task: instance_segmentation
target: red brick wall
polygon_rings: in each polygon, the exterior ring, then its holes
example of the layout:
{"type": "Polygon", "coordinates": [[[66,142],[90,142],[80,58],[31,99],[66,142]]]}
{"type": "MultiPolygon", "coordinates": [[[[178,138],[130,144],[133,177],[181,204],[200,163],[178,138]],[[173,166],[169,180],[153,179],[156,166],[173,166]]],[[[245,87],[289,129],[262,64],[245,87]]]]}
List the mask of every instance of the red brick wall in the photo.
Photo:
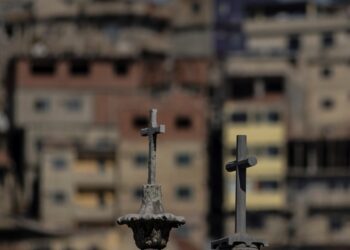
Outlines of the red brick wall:
{"type": "Polygon", "coordinates": [[[181,84],[193,84],[204,85],[208,83],[209,79],[209,77],[210,61],[206,59],[177,59],[175,63],[175,74],[176,82],[177,82],[181,84]]]}
{"type": "Polygon", "coordinates": [[[36,75],[31,72],[31,64],[29,59],[19,59],[16,65],[16,82],[17,86],[25,87],[62,88],[117,88],[128,88],[135,87],[141,84],[142,80],[142,64],[138,60],[131,63],[128,73],[125,75],[119,75],[114,72],[113,67],[113,61],[100,61],[98,60],[90,61],[90,74],[77,76],[71,74],[69,68],[69,61],[58,60],[56,63],[56,69],[53,75],[36,75]]]}
{"type": "Polygon", "coordinates": [[[154,108],[158,108],[158,124],[162,123],[166,125],[166,131],[165,135],[162,135],[162,140],[185,140],[189,140],[193,139],[197,140],[206,139],[207,125],[207,108],[206,99],[201,96],[195,96],[185,93],[181,93],[177,91],[159,97],[141,96],[136,95],[132,96],[115,98],[114,102],[118,129],[121,139],[143,139],[140,135],[139,128],[134,127],[133,122],[135,117],[138,116],[149,117],[149,109],[154,108]],[[176,117],[183,116],[190,118],[191,122],[191,126],[186,129],[179,129],[176,125],[176,117]]]}

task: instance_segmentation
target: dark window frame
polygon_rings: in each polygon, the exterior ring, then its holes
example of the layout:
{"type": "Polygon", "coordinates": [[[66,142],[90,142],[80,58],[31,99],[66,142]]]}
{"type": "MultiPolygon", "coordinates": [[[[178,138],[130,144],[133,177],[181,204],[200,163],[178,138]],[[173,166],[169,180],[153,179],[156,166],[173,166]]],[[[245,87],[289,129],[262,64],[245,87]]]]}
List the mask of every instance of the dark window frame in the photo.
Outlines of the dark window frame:
{"type": "Polygon", "coordinates": [[[67,110],[73,112],[77,112],[82,110],[83,103],[81,99],[79,98],[72,98],[65,100],[64,105],[67,110]]]}
{"type": "Polygon", "coordinates": [[[148,117],[143,115],[136,115],[138,116],[134,116],[133,119],[132,123],[134,128],[137,129],[141,129],[147,127],[148,127],[149,121],[148,117]]]}
{"type": "Polygon", "coordinates": [[[193,159],[191,158],[193,158],[191,154],[183,152],[179,152],[181,153],[177,153],[175,157],[175,161],[177,166],[183,167],[187,167],[187,166],[191,165],[193,159]]]}
{"type": "Polygon", "coordinates": [[[52,164],[54,168],[54,169],[59,170],[65,170],[63,169],[67,168],[67,160],[65,158],[61,157],[54,157],[52,160],[52,164]]]}
{"type": "Polygon", "coordinates": [[[90,69],[91,67],[90,63],[86,60],[72,60],[70,63],[69,70],[71,75],[76,76],[88,76],[90,73],[91,69],[90,69]]]}
{"type": "Polygon", "coordinates": [[[147,154],[146,153],[142,153],[138,152],[140,153],[135,154],[133,160],[135,166],[139,167],[143,167],[147,166],[148,158],[147,154]]]}
{"type": "Polygon", "coordinates": [[[334,33],[331,31],[326,31],[328,32],[324,32],[323,31],[321,40],[322,42],[322,47],[325,48],[329,48],[334,46],[335,42],[334,37],[334,33]]]}
{"type": "Polygon", "coordinates": [[[233,112],[230,116],[230,121],[233,123],[244,123],[248,122],[248,116],[247,112],[243,111],[237,111],[233,112]]]}
{"type": "Polygon", "coordinates": [[[47,112],[50,108],[50,99],[46,98],[45,98],[40,97],[35,99],[33,105],[33,109],[38,112],[47,112]]]}
{"type": "Polygon", "coordinates": [[[192,199],[194,195],[193,192],[193,188],[191,186],[181,185],[183,186],[178,186],[176,189],[176,198],[179,200],[184,201],[188,201],[192,199]]]}
{"type": "Polygon", "coordinates": [[[55,191],[52,195],[53,202],[57,204],[58,205],[60,205],[66,203],[67,199],[67,196],[65,192],[61,191],[55,191]]]}
{"type": "Polygon", "coordinates": [[[175,125],[177,129],[184,130],[191,129],[193,125],[192,122],[193,124],[191,117],[186,115],[180,115],[175,118],[175,125]]]}

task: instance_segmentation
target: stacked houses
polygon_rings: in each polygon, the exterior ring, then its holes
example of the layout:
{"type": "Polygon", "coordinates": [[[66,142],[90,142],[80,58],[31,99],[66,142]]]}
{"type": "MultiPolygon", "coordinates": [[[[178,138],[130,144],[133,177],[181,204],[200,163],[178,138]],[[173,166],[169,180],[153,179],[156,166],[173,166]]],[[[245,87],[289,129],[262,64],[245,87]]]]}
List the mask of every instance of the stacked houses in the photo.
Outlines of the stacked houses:
{"type": "Polygon", "coordinates": [[[247,134],[249,154],[258,158],[258,167],[249,170],[247,184],[248,232],[267,240],[273,249],[350,249],[348,234],[350,226],[349,212],[350,172],[349,118],[346,111],[350,90],[348,86],[350,54],[350,5],[347,1],[295,0],[286,1],[172,0],[155,1],[57,0],[1,0],[0,44],[6,49],[0,59],[2,83],[0,125],[1,146],[0,161],[0,194],[7,202],[1,209],[1,240],[19,249],[134,249],[131,233],[122,228],[116,229],[113,221],[120,215],[137,211],[140,205],[141,187],[147,176],[147,140],[139,135],[139,130],[148,125],[148,109],[157,107],[160,121],[166,125],[166,133],[159,136],[158,156],[158,180],[162,187],[165,210],[187,217],[187,224],[173,233],[169,249],[204,249],[210,239],[233,233],[234,220],[234,176],[224,171],[223,164],[235,158],[235,134],[247,134]]]}

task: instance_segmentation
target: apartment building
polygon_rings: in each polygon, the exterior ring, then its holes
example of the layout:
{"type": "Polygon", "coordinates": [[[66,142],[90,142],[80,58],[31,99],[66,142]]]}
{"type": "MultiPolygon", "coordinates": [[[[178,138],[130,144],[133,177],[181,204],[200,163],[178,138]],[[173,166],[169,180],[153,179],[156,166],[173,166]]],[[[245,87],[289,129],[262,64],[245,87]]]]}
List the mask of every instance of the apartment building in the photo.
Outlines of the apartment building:
{"type": "Polygon", "coordinates": [[[209,64],[200,60],[191,62],[192,68],[198,72],[195,77],[187,73],[184,65],[188,62],[176,61],[177,84],[171,87],[161,65],[165,62],[162,56],[148,56],[144,58],[97,58],[93,59],[85,58],[70,59],[64,58],[19,58],[13,61],[15,77],[13,96],[14,124],[24,131],[24,144],[28,174],[39,181],[41,199],[39,217],[42,224],[49,228],[76,228],[81,229],[111,226],[112,219],[122,214],[137,211],[140,205],[141,186],[146,180],[146,170],[148,143],[146,139],[139,136],[139,129],[148,126],[148,110],[153,107],[159,110],[159,122],[163,121],[167,128],[167,134],[159,136],[158,161],[159,182],[168,184],[163,186],[164,205],[167,211],[188,217],[186,229],[178,230],[174,237],[179,240],[194,242],[199,248],[206,238],[207,193],[206,188],[207,178],[206,129],[207,115],[207,103],[202,91],[193,91],[190,87],[202,89],[206,86],[209,64]],[[181,179],[172,177],[181,174],[181,179]]]}
{"type": "MultiPolygon", "coordinates": [[[[249,155],[257,157],[258,161],[258,165],[248,170],[247,185],[247,205],[248,213],[247,222],[248,232],[267,240],[275,245],[282,245],[287,243],[287,219],[288,209],[286,183],[287,166],[286,161],[286,115],[284,102],[279,101],[269,102],[267,103],[249,100],[250,101],[231,102],[226,102],[224,106],[223,115],[223,159],[225,163],[235,160],[235,155],[236,135],[243,134],[247,135],[248,141],[248,149],[249,155]],[[281,237],[274,237],[278,232],[281,237]]],[[[229,214],[233,214],[235,203],[235,175],[224,170],[224,210],[229,214]]],[[[230,233],[234,233],[233,220],[232,215],[226,220],[226,230],[230,233]]]]}
{"type": "Polygon", "coordinates": [[[41,155],[42,169],[40,175],[40,195],[41,199],[40,208],[40,219],[45,226],[59,229],[77,227],[81,228],[102,225],[111,226],[118,213],[116,198],[116,191],[117,183],[115,182],[117,170],[116,167],[116,151],[114,147],[97,148],[92,146],[83,148],[84,146],[76,148],[64,144],[55,146],[45,145],[45,150],[41,155]]]}
{"type": "Polygon", "coordinates": [[[148,139],[140,136],[140,129],[148,126],[148,116],[149,108],[158,108],[158,123],[166,125],[166,133],[158,135],[157,144],[157,182],[162,186],[163,204],[166,211],[186,217],[186,225],[174,231],[173,235],[179,239],[186,240],[193,243],[196,248],[201,249],[205,241],[207,228],[206,223],[208,197],[207,196],[207,178],[206,129],[207,114],[205,97],[179,88],[154,96],[134,95],[114,100],[120,119],[118,127],[120,134],[120,156],[119,160],[120,172],[120,205],[122,214],[138,211],[141,202],[142,186],[147,180],[148,139]]]}
{"type": "Polygon", "coordinates": [[[232,57],[228,61],[226,70],[232,71],[235,78],[227,79],[231,86],[228,93],[235,98],[242,96],[246,98],[251,97],[255,99],[272,98],[272,93],[282,92],[285,106],[284,116],[285,146],[284,156],[288,159],[288,169],[286,173],[288,188],[287,198],[290,215],[290,227],[286,236],[291,244],[297,244],[309,248],[315,247],[331,249],[343,248],[347,249],[349,244],[344,237],[348,229],[348,219],[346,215],[348,208],[346,195],[349,191],[347,184],[349,176],[347,155],[348,147],[347,117],[344,113],[348,90],[346,85],[349,54],[349,26],[348,3],[342,2],[322,3],[318,1],[294,1],[296,2],[264,3],[246,3],[246,18],[242,26],[245,36],[245,51],[232,57]],[[263,72],[264,78],[261,74],[257,80],[239,78],[241,74],[251,77],[263,72]],[[234,89],[235,83],[243,81],[241,88],[234,89]]]}

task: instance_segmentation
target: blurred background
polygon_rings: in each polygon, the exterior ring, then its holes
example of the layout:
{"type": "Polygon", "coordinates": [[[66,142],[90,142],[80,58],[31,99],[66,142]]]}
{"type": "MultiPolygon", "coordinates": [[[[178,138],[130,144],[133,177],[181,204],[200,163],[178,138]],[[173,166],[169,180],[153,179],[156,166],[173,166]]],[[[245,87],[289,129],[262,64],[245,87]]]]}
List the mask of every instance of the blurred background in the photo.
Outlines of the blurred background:
{"type": "Polygon", "coordinates": [[[139,129],[148,126],[148,109],[158,108],[158,122],[166,125],[166,133],[158,136],[157,167],[157,182],[162,185],[164,208],[169,212],[186,217],[186,225],[173,231],[167,249],[196,250],[209,248],[210,241],[234,233],[235,174],[224,172],[224,164],[235,158],[235,138],[237,134],[247,134],[249,154],[258,158],[258,166],[249,169],[247,182],[248,232],[269,242],[272,249],[309,250],[313,249],[350,250],[350,114],[347,110],[350,100],[350,1],[343,0],[0,0],[0,249],[37,250],[89,250],[136,249],[131,232],[126,226],[116,226],[115,221],[119,216],[137,212],[141,204],[142,186],[147,180],[148,141],[139,135],[139,129]]]}

